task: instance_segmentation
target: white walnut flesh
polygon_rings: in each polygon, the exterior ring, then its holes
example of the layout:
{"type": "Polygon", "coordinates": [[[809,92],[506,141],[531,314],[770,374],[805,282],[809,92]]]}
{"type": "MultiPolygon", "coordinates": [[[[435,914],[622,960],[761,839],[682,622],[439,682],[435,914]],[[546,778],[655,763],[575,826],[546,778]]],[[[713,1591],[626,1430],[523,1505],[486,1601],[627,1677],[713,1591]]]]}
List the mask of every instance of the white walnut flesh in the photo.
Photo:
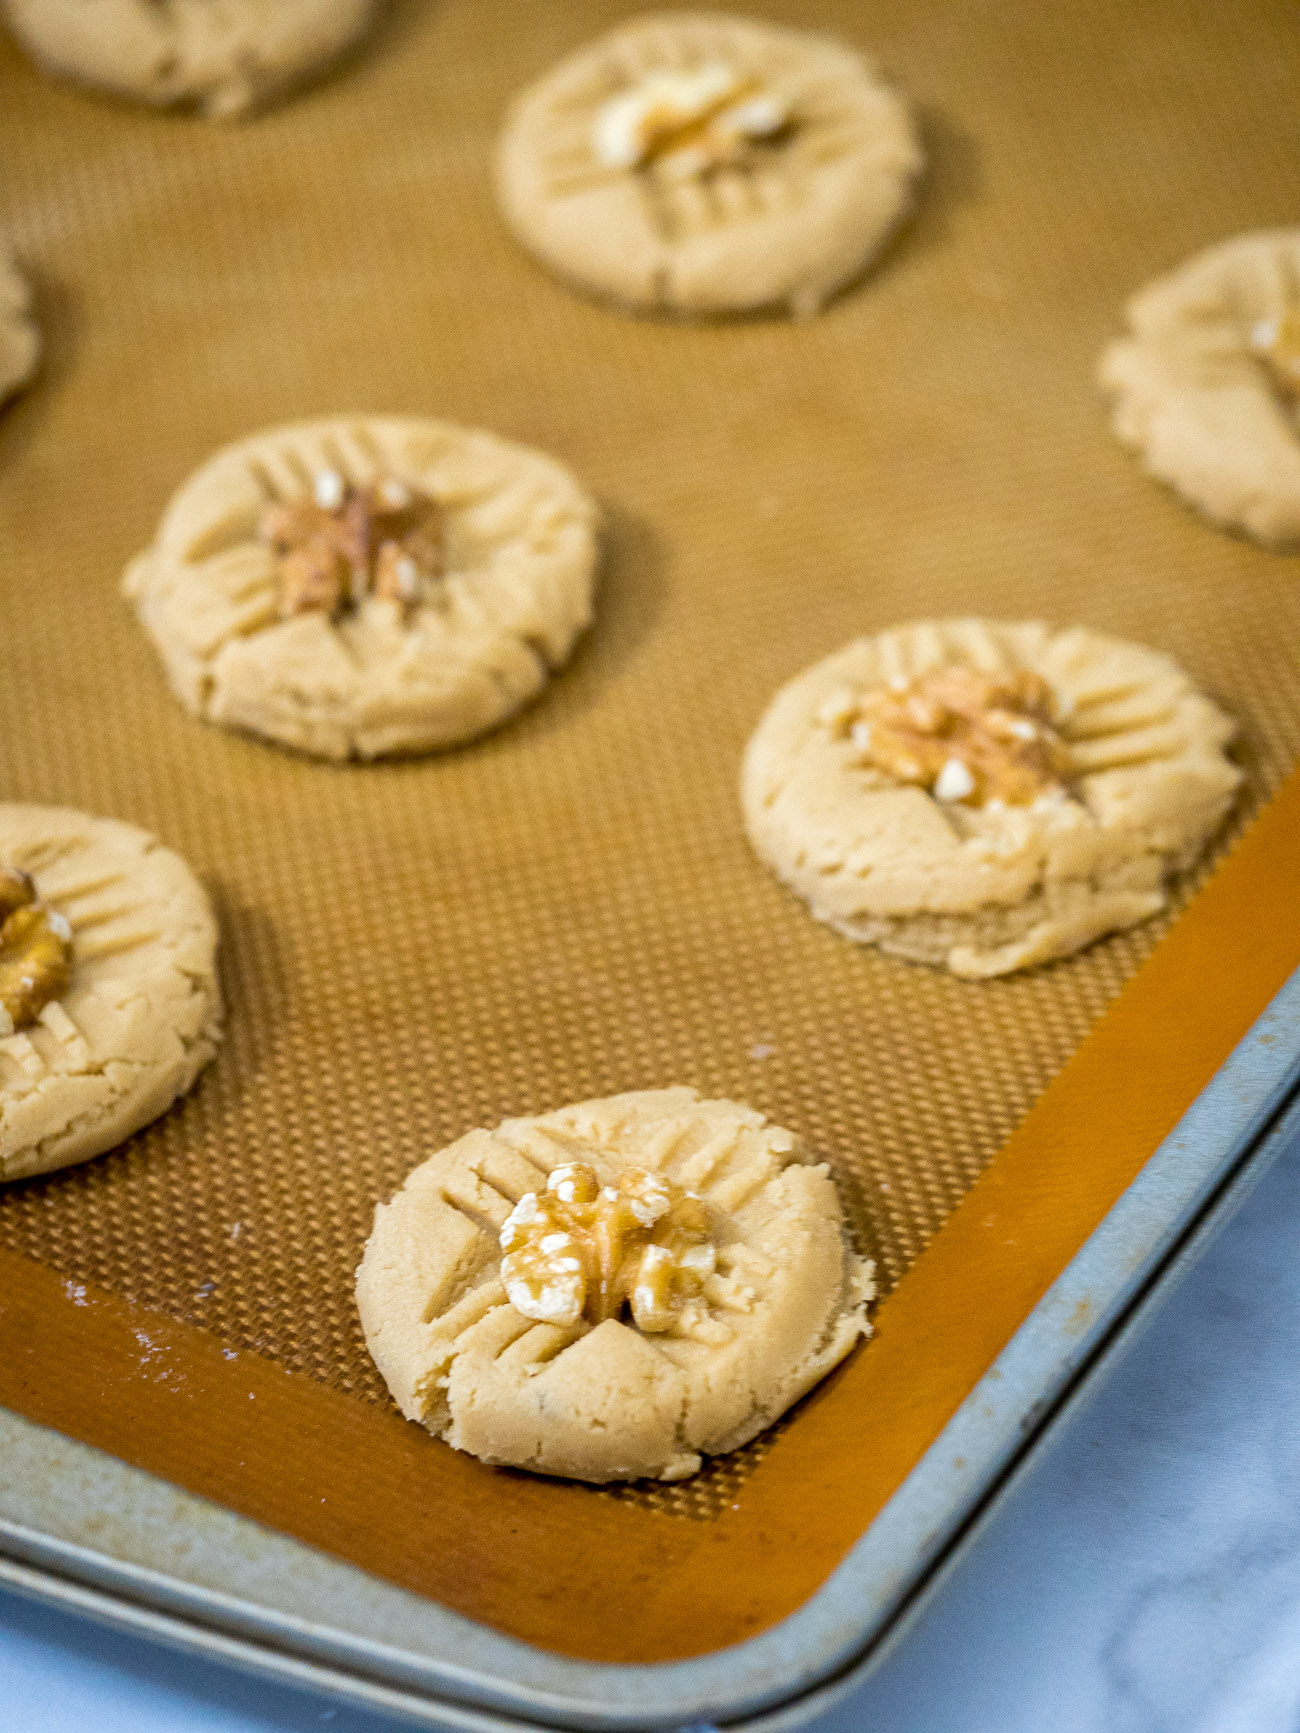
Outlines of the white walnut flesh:
{"type": "Polygon", "coordinates": [[[601,1185],[595,1168],[577,1161],[553,1169],[543,1192],[530,1192],[521,1197],[500,1231],[501,1273],[509,1301],[523,1316],[557,1326],[595,1325],[627,1313],[635,1327],[646,1334],[672,1334],[720,1344],[731,1338],[727,1326],[709,1315],[710,1304],[744,1311],[753,1295],[719,1273],[708,1204],[656,1174],[636,1167],[623,1172],[616,1185],[601,1185]]]}
{"type": "Polygon", "coordinates": [[[725,63],[710,62],[692,71],[655,71],[604,104],[594,119],[592,150],[603,168],[633,169],[659,163],[672,178],[686,179],[741,160],[752,145],[775,138],[790,125],[790,108],[778,97],[762,89],[725,63]]]}

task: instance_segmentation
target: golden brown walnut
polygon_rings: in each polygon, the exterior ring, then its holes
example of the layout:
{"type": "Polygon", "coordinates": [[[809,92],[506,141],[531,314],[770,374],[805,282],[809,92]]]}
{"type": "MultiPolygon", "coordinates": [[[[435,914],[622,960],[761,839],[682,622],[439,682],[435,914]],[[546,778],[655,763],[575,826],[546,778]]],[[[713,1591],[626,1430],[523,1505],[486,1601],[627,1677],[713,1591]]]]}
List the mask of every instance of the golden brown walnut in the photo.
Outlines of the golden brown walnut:
{"type": "Polygon", "coordinates": [[[1263,363],[1273,386],[1292,402],[1300,400],[1300,305],[1293,305],[1278,318],[1264,321],[1254,327],[1250,334],[1250,347],[1263,363]]]}
{"type": "Polygon", "coordinates": [[[786,104],[724,63],[714,62],[692,71],[654,71],[603,105],[596,118],[592,143],[597,160],[607,168],[628,169],[660,164],[671,179],[685,180],[741,161],[755,145],[772,140],[789,128],[790,114],[786,104]]]}
{"type": "Polygon", "coordinates": [[[670,1333],[716,1343],[730,1340],[731,1331],[708,1315],[709,1303],[735,1310],[747,1310],[753,1294],[719,1272],[707,1204],[658,1175],[636,1167],[623,1172],[616,1186],[601,1186],[593,1166],[576,1161],[553,1169],[544,1192],[524,1194],[500,1231],[501,1273],[510,1303],[527,1318],[556,1325],[599,1324],[629,1311],[635,1326],[645,1333],[670,1333]]]}
{"type": "Polygon", "coordinates": [[[899,680],[870,690],[857,701],[855,716],[848,717],[850,737],[867,763],[901,783],[924,786],[942,801],[981,806],[994,802],[1021,806],[1065,785],[1071,766],[1069,750],[1057,730],[1052,692],[1042,677],[1025,669],[1009,675],[992,675],[953,665],[907,681],[899,680]]]}
{"type": "Polygon", "coordinates": [[[34,1023],[46,1005],[60,996],[67,987],[71,972],[71,930],[63,917],[39,902],[33,879],[18,869],[0,866],[0,1033],[12,1033],[34,1023]]]}
{"type": "Polygon", "coordinates": [[[281,613],[286,616],[313,611],[326,612],[332,616],[341,610],[344,604],[348,569],[338,551],[324,535],[313,535],[296,545],[290,545],[281,557],[279,568],[281,587],[281,613]]]}
{"type": "Polygon", "coordinates": [[[35,884],[30,875],[20,869],[0,865],[0,928],[13,912],[36,901],[37,895],[35,884]]]}
{"type": "Polygon", "coordinates": [[[444,569],[444,528],[439,502],[388,476],[365,488],[351,485],[338,471],[324,470],[315,475],[311,494],[290,502],[270,505],[262,516],[258,534],[276,552],[282,617],[321,611],[335,618],[373,595],[399,604],[405,614],[427,599],[444,569]]]}

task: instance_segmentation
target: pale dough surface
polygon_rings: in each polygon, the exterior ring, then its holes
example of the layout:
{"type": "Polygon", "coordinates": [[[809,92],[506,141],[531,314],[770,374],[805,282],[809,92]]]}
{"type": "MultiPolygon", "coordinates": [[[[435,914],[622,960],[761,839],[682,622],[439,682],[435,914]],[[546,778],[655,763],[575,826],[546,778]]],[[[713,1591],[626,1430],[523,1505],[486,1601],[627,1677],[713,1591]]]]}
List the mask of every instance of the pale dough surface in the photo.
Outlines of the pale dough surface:
{"type": "Polygon", "coordinates": [[[159,106],[192,105],[207,118],[234,118],[298,85],[327,64],[363,33],[375,14],[375,0],[129,0],[0,0],[0,8],[15,34],[33,56],[53,72],[118,95],[159,106]]]}
{"type": "Polygon", "coordinates": [[[575,52],[520,95],[507,119],[497,152],[497,189],[503,213],[518,238],[547,264],[574,283],[629,306],[704,313],[784,305],[809,314],[863,270],[906,210],[923,158],[908,108],[864,56],[830,39],[721,14],[665,11],[633,20],[575,52]],[[736,168],[670,189],[639,172],[603,168],[592,151],[591,127],[602,105],[651,71],[696,69],[708,61],[723,61],[787,102],[795,118],[788,141],[769,148],[756,171],[736,168]]]}
{"type": "Polygon", "coordinates": [[[0,244],[0,403],[15,392],[34,374],[40,347],[39,333],[31,315],[31,293],[28,285],[6,249],[0,244]]]}
{"type": "Polygon", "coordinates": [[[30,872],[42,900],[66,917],[73,931],[72,977],[66,993],[44,1009],[37,1024],[0,1041],[0,1181],[19,1179],[79,1162],[113,1147],[154,1119],[189,1088],[215,1052],[221,1036],[222,1010],[216,967],[217,926],[208,898],[185,862],[151,835],[129,824],[55,807],[0,803],[0,862],[30,872]]]}
{"type": "Polygon", "coordinates": [[[1283,401],[1270,384],[1263,362],[1247,345],[1252,328],[1300,302],[1300,228],[1241,235],[1204,251],[1138,293],[1126,308],[1130,334],[1109,344],[1100,362],[1100,385],[1113,398],[1112,427],[1121,441],[1140,454],[1148,470],[1220,525],[1241,529],[1268,545],[1300,541],[1300,409],[1283,401]]]}
{"type": "Polygon", "coordinates": [[[919,623],[857,640],[800,674],[778,693],[747,745],[740,790],[748,834],[761,858],[826,921],[850,938],[975,979],[1000,974],[1070,954],[1106,933],[1132,926],[1164,908],[1169,876],[1190,866],[1224,817],[1242,776],[1224,752],[1235,730],[1230,720],[1167,655],[1086,629],[971,619],[919,623]],[[1061,729],[1077,771],[1068,797],[999,810],[942,803],[921,787],[902,786],[862,763],[850,740],[836,737],[818,716],[836,691],[863,691],[895,676],[911,677],[953,663],[993,672],[1029,669],[1043,676],[1072,709],[1061,729]]]}
{"type": "Polygon", "coordinates": [[[436,749],[460,743],[496,725],[541,691],[590,620],[597,554],[597,509],[566,469],[534,450],[437,420],[356,415],[330,418],[273,429],[224,448],[198,469],[172,497],[151,547],[130,564],[123,587],[160,652],[171,686],[187,709],[208,721],[245,730],[316,756],[339,760],[436,749]],[[433,598],[404,619],[395,604],[373,597],[335,623],[320,612],[280,620],[274,557],[256,531],[266,505],[308,493],[313,474],[330,467],[360,485],[387,474],[439,499],[446,510],[448,572],[433,598]]]}
{"type": "Polygon", "coordinates": [[[403,1413],[456,1447],[490,1462],[594,1481],[650,1477],[675,1480],[698,1470],[702,1455],[733,1450],[754,1437],[838,1363],[868,1328],[864,1309],[873,1292],[872,1266],[851,1250],[828,1168],[810,1164],[794,1137],[749,1108],[679,1087],[609,1097],[469,1133],[416,1168],[390,1204],[380,1206],[358,1275],[357,1296],[367,1344],[403,1413]],[[500,1278],[497,1232],[517,1199],[542,1187],[551,1168],[576,1159],[592,1163],[606,1184],[630,1166],[659,1171],[727,1213],[719,1260],[755,1291],[752,1311],[718,1313],[735,1332],[722,1346],[643,1333],[617,1320],[565,1328],[531,1322],[509,1305],[500,1278]]]}

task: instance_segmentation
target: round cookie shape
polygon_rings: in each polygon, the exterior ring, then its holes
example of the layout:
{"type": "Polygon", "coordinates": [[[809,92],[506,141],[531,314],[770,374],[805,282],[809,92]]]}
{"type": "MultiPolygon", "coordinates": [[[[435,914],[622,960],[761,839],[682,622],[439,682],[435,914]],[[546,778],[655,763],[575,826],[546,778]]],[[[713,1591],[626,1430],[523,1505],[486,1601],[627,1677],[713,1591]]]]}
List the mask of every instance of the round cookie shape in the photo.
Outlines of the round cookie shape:
{"type": "Polygon", "coordinates": [[[748,1107],[676,1087],[605,1098],[471,1132],[417,1167],[389,1205],[380,1205],[357,1277],[357,1299],[368,1346],[404,1416],[487,1462],[597,1482],[649,1477],[674,1481],[697,1471],[703,1455],[736,1450],[784,1412],[869,1333],[864,1310],[874,1291],[873,1267],[849,1245],[830,1171],[808,1161],[794,1137],[748,1107]],[[602,1188],[657,1185],[675,1189],[707,1218],[710,1270],[687,1333],[642,1330],[633,1313],[552,1323],[516,1309],[504,1281],[502,1242],[521,1218],[536,1218],[536,1199],[571,1192],[575,1163],[593,1168],[602,1188]]]}
{"type": "Polygon", "coordinates": [[[0,403],[20,389],[34,373],[40,350],[39,332],[31,316],[31,292],[17,265],[4,247],[0,245],[0,403]]]}
{"type": "Polygon", "coordinates": [[[1130,333],[1108,345],[1100,361],[1099,382],[1112,399],[1112,427],[1122,443],[1139,453],[1147,469],[1220,526],[1242,530],[1263,543],[1276,546],[1300,542],[1300,228],[1247,233],[1207,249],[1140,291],[1125,308],[1130,333]]]}
{"type": "Polygon", "coordinates": [[[493,728],[541,691],[590,620],[597,556],[597,508],[565,468],[534,450],[438,420],[353,415],[274,428],[222,449],[184,482],[167,506],[152,546],[129,565],[123,587],[161,655],[170,685],[194,715],[330,760],[364,759],[450,747],[493,728]],[[437,516],[441,568],[410,604],[371,592],[342,613],[319,609],[287,613],[276,552],[265,536],[266,517],[385,488],[424,502],[437,516]]]}
{"type": "Polygon", "coordinates": [[[70,929],[70,973],[62,989],[29,1025],[0,1037],[0,1181],[12,1181],[80,1162],[113,1147],[163,1113],[194,1081],[215,1052],[222,1033],[222,1008],[215,963],[218,930],[208,899],[186,862],[155,838],[132,825],[57,807],[0,803],[0,867],[26,874],[62,931],[70,929]]]}
{"type": "Polygon", "coordinates": [[[1235,727],[1170,658],[1152,649],[1082,628],[961,619],[918,623],[857,640],[812,666],[778,692],[746,747],[740,795],[748,834],[758,854],[819,918],[854,940],[976,980],[1069,955],[1105,934],[1136,925],[1165,907],[1167,880],[1193,863],[1233,802],[1242,774],[1224,752],[1235,727]],[[927,719],[924,699],[955,675],[960,683],[999,695],[1018,688],[1043,694],[1055,721],[1032,709],[999,708],[990,718],[1013,749],[991,759],[1003,780],[985,781],[978,754],[966,746],[958,717],[941,709],[927,719]],[[883,693],[906,705],[921,696],[920,716],[954,755],[900,768],[883,750],[879,721],[883,693]],[[1037,788],[1014,785],[1024,749],[1041,753],[1037,788]]]}
{"type": "Polygon", "coordinates": [[[161,107],[187,105],[209,119],[237,118],[310,79],[363,34],[376,12],[375,0],[169,0],[165,6],[154,0],[0,0],[0,10],[23,46],[52,73],[117,95],[161,107]]]}
{"type": "Polygon", "coordinates": [[[867,266],[905,211],[923,159],[909,110],[864,56],[833,40],[720,13],[667,11],[636,18],[573,53],[519,96],[508,117],[497,150],[496,181],[502,213],[520,241],[567,280],[628,307],[692,313],[717,313],[783,305],[797,315],[811,314],[867,266]],[[674,116],[698,118],[670,135],[662,122],[674,116]]]}

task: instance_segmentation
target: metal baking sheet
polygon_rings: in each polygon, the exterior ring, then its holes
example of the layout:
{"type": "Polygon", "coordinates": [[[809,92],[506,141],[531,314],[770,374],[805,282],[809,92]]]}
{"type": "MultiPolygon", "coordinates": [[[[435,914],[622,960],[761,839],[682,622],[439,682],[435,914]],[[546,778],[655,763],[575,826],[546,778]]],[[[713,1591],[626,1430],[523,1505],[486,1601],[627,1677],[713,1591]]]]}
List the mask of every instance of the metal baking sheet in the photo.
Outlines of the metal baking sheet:
{"type": "Polygon", "coordinates": [[[596,1666],[533,1652],[17,1417],[0,1415],[5,1480],[0,1486],[0,1580],[25,1593],[288,1682],[299,1683],[433,1727],[504,1730],[521,1726],[664,1728],[721,1721],[758,1732],[801,1726],[854,1690],[921,1602],[917,1596],[976,1509],[1028,1447],[1066,1391],[1077,1401],[1141,1316],[1234,1210],[1295,1132],[1300,1108],[1300,973],[1291,980],[1022,1327],[833,1578],[786,1626],[716,1658],[648,1668],[596,1666]]]}
{"type": "Polygon", "coordinates": [[[863,1640],[864,1626],[808,1635],[823,1593],[1042,1298],[1300,960],[1285,889],[1300,807],[1295,784],[1248,830],[1300,750],[1296,561],[1214,532],[1145,478],[1108,435],[1091,371],[1125,296],[1146,277],[1222,234],[1292,218],[1294,19],[1286,3],[1089,0],[1047,19],[1036,6],[789,0],[778,16],[865,46],[919,103],[931,164],[915,215],[874,273],[812,323],[638,321],[573,296],[519,253],[493,213],[487,164],[499,114],[518,85],[631,4],[398,3],[372,45],[321,87],[240,129],[136,112],[48,82],[0,43],[0,222],[35,277],[48,357],[37,386],[0,416],[0,579],[4,624],[0,765],[6,795],[81,805],[153,827],[205,874],[221,913],[231,1039],[188,1101],[108,1158],[0,1195],[0,1400],[17,1413],[257,1521],[419,1607],[446,1637],[439,1690],[471,1630],[494,1656],[490,1700],[524,1714],[549,1667],[702,1666],[731,1710],[802,1690],[863,1640]],[[373,1207],[421,1156],[472,1123],[670,1079],[755,1101],[833,1161],[856,1235],[885,1278],[878,1340],[781,1427],[682,1486],[593,1491],[500,1475],[450,1455],[395,1419],[358,1335],[350,1282],[373,1207]],[[843,640],[910,616],[973,612],[1083,620],[1169,649],[1240,719],[1248,790],[1187,914],[1111,939],[1064,965],[974,986],[855,949],[816,925],[752,860],[733,790],[740,747],[775,684],[843,640]],[[467,751],[410,764],[335,770],[198,726],[176,708],[115,584],[178,479],[217,444],[265,423],[349,406],[445,414],[533,442],[567,460],[601,497],[609,527],[599,618],[573,665],[528,715],[467,751]],[[71,1373],[92,1352],[103,1375],[93,1391],[71,1373]]]}

